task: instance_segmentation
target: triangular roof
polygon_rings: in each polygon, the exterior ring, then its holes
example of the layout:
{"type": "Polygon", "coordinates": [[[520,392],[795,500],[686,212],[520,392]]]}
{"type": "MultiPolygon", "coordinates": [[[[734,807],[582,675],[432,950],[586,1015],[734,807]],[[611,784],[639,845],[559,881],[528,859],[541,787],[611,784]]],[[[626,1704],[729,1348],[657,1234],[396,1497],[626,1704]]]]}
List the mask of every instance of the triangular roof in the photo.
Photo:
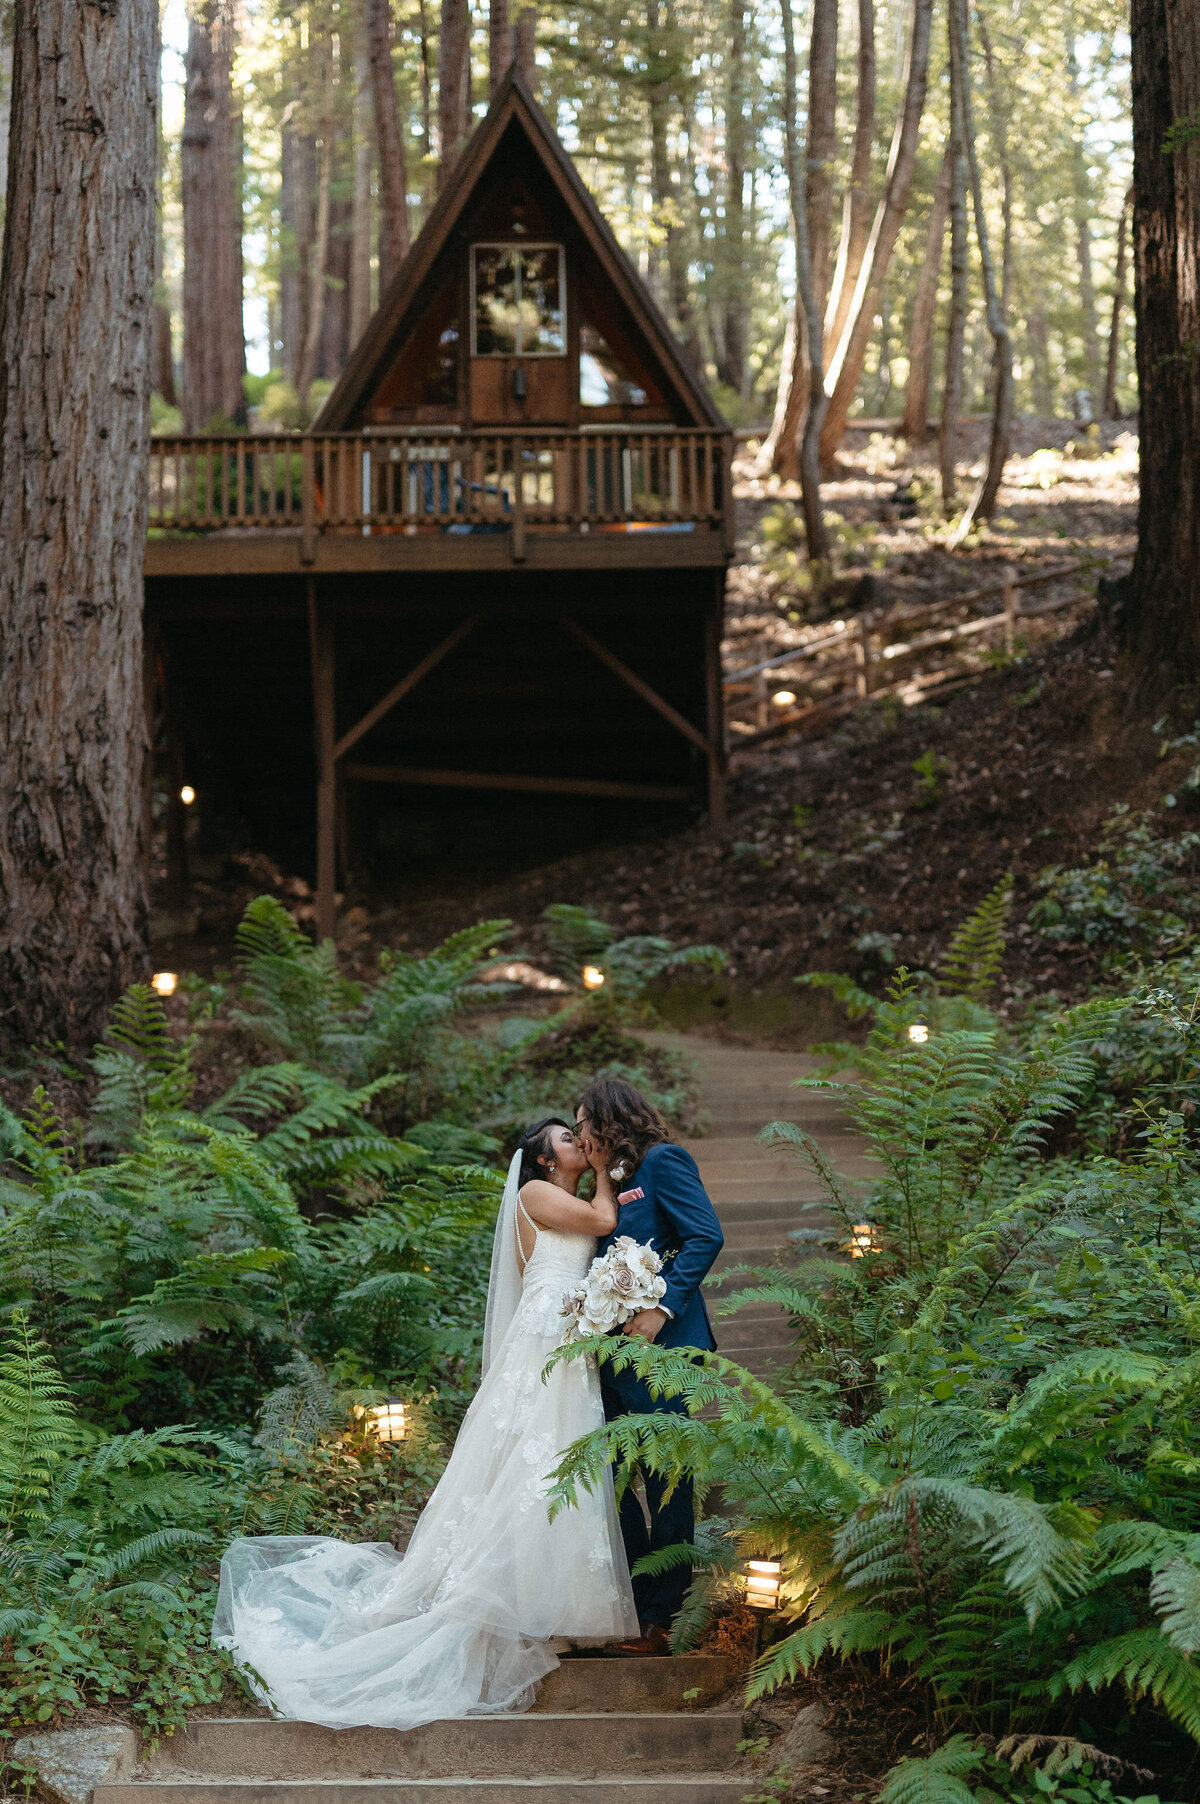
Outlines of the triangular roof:
{"type": "Polygon", "coordinates": [[[499,85],[487,113],[471,137],[410,252],[387,289],[311,428],[318,431],[343,431],[351,417],[368,403],[401,345],[406,316],[511,125],[519,126],[626,308],[634,315],[649,347],[694,415],[694,423],[719,428],[725,424],[706,388],[685,360],[664,316],[622,248],[515,64],[499,85]]]}

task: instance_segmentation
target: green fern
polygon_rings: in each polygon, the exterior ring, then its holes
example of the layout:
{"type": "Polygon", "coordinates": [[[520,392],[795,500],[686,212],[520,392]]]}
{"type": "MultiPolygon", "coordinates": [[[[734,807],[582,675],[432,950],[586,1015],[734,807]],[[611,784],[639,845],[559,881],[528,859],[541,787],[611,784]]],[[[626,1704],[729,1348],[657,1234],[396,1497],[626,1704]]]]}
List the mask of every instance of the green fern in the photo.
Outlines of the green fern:
{"type": "Polygon", "coordinates": [[[880,1804],[976,1804],[975,1792],[966,1781],[981,1766],[981,1750],[972,1736],[957,1733],[928,1757],[905,1759],[888,1774],[880,1794],[880,1804]]]}
{"type": "Polygon", "coordinates": [[[1013,876],[1007,873],[954,933],[938,967],[938,986],[945,995],[964,997],[977,1004],[985,1004],[994,989],[1002,967],[1013,897],[1013,876]]]}
{"type": "Polygon", "coordinates": [[[0,1353],[0,1508],[10,1535],[19,1522],[40,1510],[49,1494],[54,1474],[67,1448],[79,1438],[73,1403],[46,1348],[31,1331],[26,1314],[14,1309],[0,1353]]]}

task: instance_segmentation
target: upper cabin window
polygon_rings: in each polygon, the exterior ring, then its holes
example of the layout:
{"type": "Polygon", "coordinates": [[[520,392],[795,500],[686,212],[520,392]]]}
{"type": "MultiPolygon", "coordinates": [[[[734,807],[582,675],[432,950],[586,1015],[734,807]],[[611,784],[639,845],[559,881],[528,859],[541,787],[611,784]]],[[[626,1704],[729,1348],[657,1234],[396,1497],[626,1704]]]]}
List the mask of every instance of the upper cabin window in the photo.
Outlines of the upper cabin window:
{"type": "Polygon", "coordinates": [[[565,271],[563,246],[550,244],[478,244],[472,247],[472,354],[476,356],[564,356],[566,349],[565,320],[565,271]]]}

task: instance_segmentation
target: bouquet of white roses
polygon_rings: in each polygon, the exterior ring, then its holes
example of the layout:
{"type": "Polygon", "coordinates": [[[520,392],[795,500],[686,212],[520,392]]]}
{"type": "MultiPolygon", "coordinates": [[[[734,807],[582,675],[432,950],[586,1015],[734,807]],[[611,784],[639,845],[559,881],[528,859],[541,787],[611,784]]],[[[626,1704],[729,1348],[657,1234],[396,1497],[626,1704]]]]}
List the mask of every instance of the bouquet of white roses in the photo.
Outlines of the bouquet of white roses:
{"type": "Polygon", "coordinates": [[[561,1313],[567,1320],[563,1341],[577,1340],[589,1335],[610,1333],[644,1309],[655,1307],[665,1293],[667,1283],[660,1277],[663,1261],[650,1244],[639,1244],[630,1236],[618,1237],[606,1254],[595,1258],[584,1279],[564,1294],[561,1313]]]}

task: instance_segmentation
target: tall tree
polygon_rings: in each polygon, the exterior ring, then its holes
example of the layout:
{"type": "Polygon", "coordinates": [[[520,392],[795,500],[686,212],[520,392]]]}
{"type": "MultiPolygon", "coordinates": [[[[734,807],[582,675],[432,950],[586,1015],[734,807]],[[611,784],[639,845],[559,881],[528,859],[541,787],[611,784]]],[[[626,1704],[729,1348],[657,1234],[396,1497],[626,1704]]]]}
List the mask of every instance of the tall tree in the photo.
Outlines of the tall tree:
{"type": "Polygon", "coordinates": [[[469,0],[442,0],[438,63],[439,188],[445,185],[468,135],[470,114],[469,0]]]}
{"type": "Polygon", "coordinates": [[[1072,189],[1071,202],[1075,233],[1078,280],[1078,299],[1083,350],[1083,375],[1091,410],[1099,405],[1101,385],[1100,349],[1091,238],[1092,198],[1082,112],[1079,69],[1073,20],[1068,13],[1067,40],[1067,73],[1074,114],[1072,146],[1072,189]]]}
{"type": "Polygon", "coordinates": [[[950,137],[952,160],[950,195],[951,251],[951,289],[946,334],[945,366],[940,421],[939,464],[943,513],[952,513],[956,497],[958,424],[962,406],[964,374],[964,348],[969,276],[969,230],[967,208],[967,153],[964,85],[962,64],[954,52],[954,0],[950,4],[947,21],[950,50],[951,104],[950,137]]]}
{"type": "Polygon", "coordinates": [[[968,172],[984,290],[988,328],[993,340],[993,410],[986,467],[955,533],[955,540],[960,543],[978,519],[989,520],[994,512],[1011,442],[1013,403],[1013,361],[1011,341],[993,260],[975,134],[969,48],[969,0],[949,0],[952,57],[958,63],[968,172]]]}
{"type": "Polygon", "coordinates": [[[1152,706],[1176,684],[1200,681],[1200,361],[1195,352],[1200,340],[1200,12],[1186,0],[1132,0],[1131,22],[1134,170],[1134,247],[1141,474],[1136,554],[1125,589],[1122,629],[1137,670],[1142,700],[1152,706]]]}
{"type": "Polygon", "coordinates": [[[240,123],[233,90],[234,0],[194,0],[188,17],[184,123],[181,145],[181,180],[184,228],[182,403],[184,430],[200,432],[218,419],[239,424],[245,422],[240,163],[240,123]]]}
{"type": "Polygon", "coordinates": [[[352,225],[349,277],[349,345],[354,347],[371,317],[371,181],[373,162],[372,128],[373,110],[370,95],[372,75],[365,33],[356,34],[354,58],[355,94],[353,114],[353,180],[352,225]]]}
{"type": "MultiPolygon", "coordinates": [[[[836,78],[837,0],[813,0],[809,64],[808,121],[805,192],[814,303],[824,312],[829,280],[832,214],[832,161],[836,153],[836,78]]],[[[788,481],[800,478],[800,442],[807,413],[810,378],[808,359],[809,336],[803,321],[805,306],[799,281],[786,332],[775,411],[770,432],[759,456],[759,468],[770,469],[788,481]]]]}
{"type": "Polygon", "coordinates": [[[725,181],[718,367],[719,378],[740,395],[746,390],[749,317],[749,294],[745,276],[746,226],[745,190],[749,153],[747,42],[748,26],[746,0],[731,0],[725,61],[725,181]]]}
{"type": "Polygon", "coordinates": [[[536,8],[526,5],[518,14],[514,32],[514,50],[513,59],[519,73],[532,89],[536,78],[536,37],[537,17],[536,8]]]}
{"type": "Polygon", "coordinates": [[[810,247],[807,193],[796,122],[797,91],[796,62],[791,0],[781,0],[784,47],[784,73],[785,151],[796,262],[798,305],[796,320],[809,377],[808,408],[799,456],[801,490],[809,563],[825,562],[830,554],[821,500],[818,445],[825,404],[823,344],[823,311],[816,291],[810,247]]]}
{"type": "Polygon", "coordinates": [[[281,127],[280,174],[280,333],[282,344],[282,367],[286,380],[296,386],[307,332],[309,292],[308,274],[310,261],[313,218],[312,173],[315,149],[313,138],[300,127],[297,101],[290,101],[284,111],[281,127]]]}
{"type": "Polygon", "coordinates": [[[142,575],[147,507],[158,93],[155,0],[130,0],[119,6],[80,6],[65,0],[16,0],[12,108],[0,300],[0,696],[0,1037],[10,1045],[42,1040],[90,1043],[122,988],[145,971],[146,911],[140,852],[145,721],[142,660],[142,575]]]}
{"type": "Polygon", "coordinates": [[[493,94],[513,62],[513,30],[510,20],[507,0],[490,0],[489,9],[489,95],[493,94]]]}
{"type": "Polygon", "coordinates": [[[829,362],[830,398],[821,433],[820,452],[823,466],[831,466],[837,454],[862,372],[891,257],[906,212],[915,164],[927,88],[933,0],[914,0],[903,99],[892,142],[884,193],[879,204],[843,336],[829,362]]]}
{"type": "Polygon", "coordinates": [[[379,261],[381,290],[387,287],[408,253],[410,240],[407,198],[408,181],[404,142],[392,60],[392,25],[390,0],[367,0],[368,39],[379,173],[379,261]]]}
{"type": "Polygon", "coordinates": [[[302,413],[307,414],[308,393],[317,371],[325,320],[332,184],[336,125],[333,102],[332,56],[330,34],[321,32],[313,46],[314,58],[321,72],[322,104],[320,124],[315,218],[308,272],[308,295],[304,336],[296,379],[296,387],[302,413]]]}
{"type": "Polygon", "coordinates": [[[931,202],[923,259],[915,293],[909,335],[909,367],[903,416],[899,432],[911,444],[921,443],[929,434],[929,412],[935,318],[954,163],[953,139],[946,144],[931,202]]]}
{"type": "Polygon", "coordinates": [[[872,216],[871,174],[876,112],[876,69],[874,0],[858,0],[858,28],[856,118],[837,260],[825,318],[825,342],[835,346],[842,336],[870,236],[872,216]]]}
{"type": "Polygon", "coordinates": [[[1126,298],[1128,251],[1127,222],[1134,191],[1131,187],[1123,199],[1118,225],[1114,274],[1113,301],[1109,335],[1103,407],[1105,418],[1116,419],[1121,417],[1117,396],[1123,315],[1126,298]]]}
{"type": "Polygon", "coordinates": [[[152,385],[167,406],[178,407],[173,354],[170,305],[164,286],[163,202],[162,177],[165,149],[161,126],[161,21],[156,10],[156,25],[159,35],[155,51],[156,65],[159,69],[158,108],[159,125],[156,158],[153,345],[152,356],[152,385]]]}

